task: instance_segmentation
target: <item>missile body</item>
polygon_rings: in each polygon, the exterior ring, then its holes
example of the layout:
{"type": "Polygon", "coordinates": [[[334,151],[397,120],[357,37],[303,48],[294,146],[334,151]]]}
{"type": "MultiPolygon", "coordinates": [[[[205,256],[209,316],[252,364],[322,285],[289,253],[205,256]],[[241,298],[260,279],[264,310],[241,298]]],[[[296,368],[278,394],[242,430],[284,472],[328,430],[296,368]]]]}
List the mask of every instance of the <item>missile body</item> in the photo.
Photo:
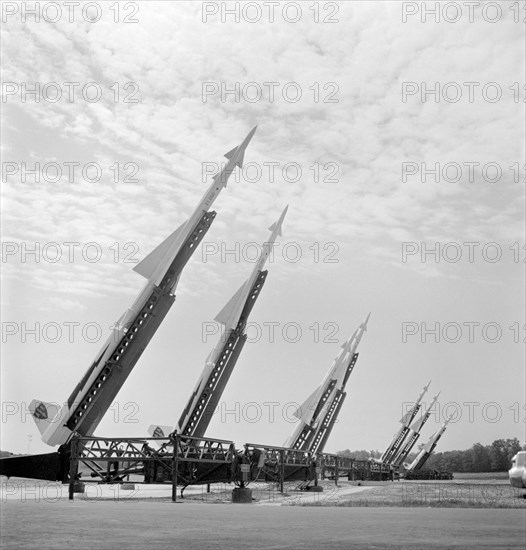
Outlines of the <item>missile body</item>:
{"type": "Polygon", "coordinates": [[[246,325],[252,309],[261,291],[268,272],[263,270],[277,237],[282,235],[281,228],[288,206],[276,222],[268,229],[272,232],[268,241],[263,244],[261,253],[251,274],[216,317],[215,320],[223,325],[225,331],[206,360],[204,369],[175,428],[170,426],[156,425],[150,426],[148,430],[150,434],[158,436],[169,433],[175,429],[178,433],[191,436],[202,437],[206,431],[243,347],[247,337],[245,333],[246,325]]]}
{"type": "Polygon", "coordinates": [[[416,419],[410,427],[410,433],[406,443],[401,448],[393,460],[392,464],[395,466],[400,466],[411,451],[419,438],[421,430],[427,421],[436,402],[440,394],[439,392],[433,399],[430,405],[423,416],[419,419],[416,419]]]}
{"type": "Polygon", "coordinates": [[[410,431],[410,427],[411,423],[420,409],[421,405],[420,404],[424,395],[429,388],[430,382],[423,389],[415,403],[408,413],[403,416],[399,422],[403,425],[396,433],[388,446],[378,461],[391,464],[396,455],[401,449],[406,437],[410,431]]]}
{"type": "Polygon", "coordinates": [[[430,438],[413,461],[408,468],[408,471],[415,471],[421,469],[432,453],[441,437],[447,428],[447,426],[450,421],[452,416],[446,420],[438,431],[430,437],[430,438]]]}
{"type": "Polygon", "coordinates": [[[366,330],[370,313],[361,325],[343,345],[340,352],[320,385],[295,412],[295,416],[300,420],[292,436],[285,442],[284,447],[313,452],[322,452],[336,421],[346,396],[345,387],[351,373],[357,361],[359,355],[356,351],[363,335],[366,330]]]}
{"type": "Polygon", "coordinates": [[[222,171],[216,176],[191,217],[133,268],[148,281],[136,299],[116,323],[97,357],[62,407],[35,400],[30,405],[30,410],[41,433],[43,441],[51,446],[65,444],[74,433],[85,436],[91,436],[175,300],[175,290],[182,271],[215,218],[216,213],[208,211],[237,166],[242,167],[245,150],[255,132],[255,127],[239,146],[227,153],[228,162],[222,171]]]}

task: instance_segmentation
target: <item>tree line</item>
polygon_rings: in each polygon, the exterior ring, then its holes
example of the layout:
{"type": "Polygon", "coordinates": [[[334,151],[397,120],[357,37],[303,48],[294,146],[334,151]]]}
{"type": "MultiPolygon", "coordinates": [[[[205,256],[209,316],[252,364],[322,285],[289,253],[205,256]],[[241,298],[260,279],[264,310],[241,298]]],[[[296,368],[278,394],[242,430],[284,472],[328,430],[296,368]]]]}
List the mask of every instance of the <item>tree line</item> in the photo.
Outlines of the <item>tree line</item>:
{"type": "Polygon", "coordinates": [[[511,459],[522,447],[518,439],[515,438],[511,439],[499,439],[488,445],[483,445],[480,443],[476,443],[469,449],[462,451],[455,450],[435,453],[429,458],[424,467],[427,469],[432,469],[444,471],[463,472],[501,472],[509,470],[511,466],[511,459]]]}
{"type": "MultiPolygon", "coordinates": [[[[501,472],[509,470],[511,466],[511,459],[522,447],[518,439],[499,439],[488,445],[476,443],[470,448],[465,450],[457,450],[433,453],[424,465],[425,469],[456,472],[501,472]]],[[[351,451],[347,449],[336,453],[342,456],[349,456],[357,460],[367,460],[371,458],[379,459],[382,453],[377,450],[365,450],[351,451]]],[[[406,463],[411,463],[418,452],[409,453],[406,463]]]]}

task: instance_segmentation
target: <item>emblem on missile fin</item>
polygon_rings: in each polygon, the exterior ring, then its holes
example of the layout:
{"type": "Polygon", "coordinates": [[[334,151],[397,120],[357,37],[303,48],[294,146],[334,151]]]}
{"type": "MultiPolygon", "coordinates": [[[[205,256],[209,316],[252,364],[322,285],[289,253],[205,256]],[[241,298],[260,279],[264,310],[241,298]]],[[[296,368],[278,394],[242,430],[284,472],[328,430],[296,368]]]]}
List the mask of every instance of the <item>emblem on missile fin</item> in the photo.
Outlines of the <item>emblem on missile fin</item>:
{"type": "Polygon", "coordinates": [[[163,437],[165,436],[164,432],[161,428],[160,426],[157,426],[153,432],[153,437],[163,437]]]}
{"type": "Polygon", "coordinates": [[[43,402],[40,402],[38,406],[35,409],[33,416],[38,419],[40,420],[44,420],[48,418],[48,412],[46,407],[43,402]]]}

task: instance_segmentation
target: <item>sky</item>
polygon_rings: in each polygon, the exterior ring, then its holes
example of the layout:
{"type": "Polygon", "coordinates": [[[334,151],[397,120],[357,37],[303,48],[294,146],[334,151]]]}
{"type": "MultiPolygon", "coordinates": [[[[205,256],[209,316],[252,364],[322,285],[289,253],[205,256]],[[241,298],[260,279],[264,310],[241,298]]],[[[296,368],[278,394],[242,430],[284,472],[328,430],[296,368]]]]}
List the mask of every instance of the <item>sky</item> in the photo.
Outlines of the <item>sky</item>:
{"type": "Polygon", "coordinates": [[[144,436],[150,423],[175,424],[219,335],[214,317],[251,272],[256,249],[286,205],[290,205],[263,290],[252,313],[248,339],[206,435],[233,441],[282,445],[295,428],[294,410],[320,383],[343,343],[371,311],[368,329],[359,347],[360,357],[347,385],[347,399],[325,450],[384,449],[399,426],[398,421],[429,380],[433,380],[423,406],[440,390],[438,404],[421,434],[424,442],[450,414],[455,415],[437,450],[463,449],[500,438],[526,439],[525,370],[525,39],[524,14],[510,2],[482,2],[470,12],[461,2],[432,14],[433,2],[280,2],[271,17],[269,3],[235,2],[83,2],[72,12],[61,3],[40,3],[36,16],[28,11],[32,4],[3,4],[2,163],[2,404],[1,449],[13,452],[48,452],[27,409],[33,398],[62,404],[101,349],[111,326],[131,304],[145,282],[132,267],[191,215],[225,156],[255,125],[259,127],[247,150],[243,172],[233,175],[214,205],[216,220],[181,276],[174,305],[95,433],[107,436],[144,436]]]}

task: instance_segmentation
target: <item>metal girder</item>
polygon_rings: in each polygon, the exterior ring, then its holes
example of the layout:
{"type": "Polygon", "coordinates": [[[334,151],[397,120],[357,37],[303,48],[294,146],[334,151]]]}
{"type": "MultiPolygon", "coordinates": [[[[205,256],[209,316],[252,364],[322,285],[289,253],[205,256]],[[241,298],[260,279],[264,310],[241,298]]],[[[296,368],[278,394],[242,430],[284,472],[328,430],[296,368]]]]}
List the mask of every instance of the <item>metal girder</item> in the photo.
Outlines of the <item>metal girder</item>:
{"type": "Polygon", "coordinates": [[[269,481],[279,483],[281,492],[283,492],[283,486],[284,482],[293,481],[304,481],[316,479],[316,465],[315,458],[311,453],[295,449],[280,447],[275,447],[259,444],[247,443],[245,446],[245,455],[248,457],[250,465],[250,481],[269,481]]]}
{"type": "Polygon", "coordinates": [[[388,463],[392,461],[395,456],[400,449],[406,437],[410,430],[408,426],[403,426],[400,430],[398,435],[395,441],[384,453],[381,458],[383,461],[388,463]]]}
{"type": "MultiPolygon", "coordinates": [[[[235,330],[231,331],[219,354],[217,359],[210,372],[199,397],[189,415],[189,419],[182,432],[185,435],[200,437],[204,435],[211,421],[223,392],[237,362],[247,338],[245,331],[248,318],[266,280],[267,271],[262,271],[256,279],[245,303],[238,323],[235,330]]],[[[180,427],[188,414],[186,408],[179,421],[180,427]]],[[[188,409],[195,398],[194,394],[189,400],[188,409]]]]}
{"type": "Polygon", "coordinates": [[[331,403],[322,423],[310,448],[314,453],[318,452],[322,452],[336,421],[346,396],[346,393],[338,390],[335,395],[331,403]]]}
{"type": "Polygon", "coordinates": [[[173,486],[206,483],[233,481],[238,456],[233,443],[229,441],[206,438],[200,438],[176,434],[168,438],[112,438],[74,437],[71,442],[70,469],[70,498],[73,498],[73,488],[76,480],[91,481],[82,477],[87,472],[99,482],[108,483],[121,482],[130,475],[139,478],[132,481],[136,483],[162,483],[171,482],[173,486]]]}
{"type": "Polygon", "coordinates": [[[385,481],[391,479],[396,470],[386,463],[377,463],[366,460],[358,460],[351,457],[324,453],[318,453],[318,462],[322,470],[322,478],[329,478],[334,479],[336,485],[340,476],[345,476],[350,480],[378,480],[385,481]]]}

